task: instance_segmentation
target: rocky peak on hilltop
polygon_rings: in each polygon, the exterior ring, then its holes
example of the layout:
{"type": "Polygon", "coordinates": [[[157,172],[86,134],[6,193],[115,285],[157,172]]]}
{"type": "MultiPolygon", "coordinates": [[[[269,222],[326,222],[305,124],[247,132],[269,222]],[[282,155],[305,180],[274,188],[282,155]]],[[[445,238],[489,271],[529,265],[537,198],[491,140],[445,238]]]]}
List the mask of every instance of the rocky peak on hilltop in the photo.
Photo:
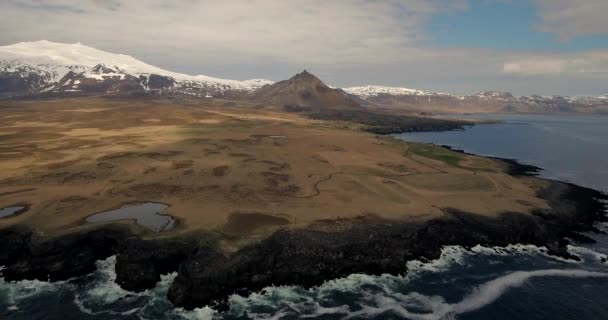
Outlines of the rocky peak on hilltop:
{"type": "Polygon", "coordinates": [[[253,99],[257,101],[293,109],[344,108],[361,108],[361,106],[350,97],[347,93],[340,89],[335,89],[330,87],[314,75],[305,70],[286,80],[280,81],[274,84],[265,86],[257,90],[253,95],[253,99]]]}

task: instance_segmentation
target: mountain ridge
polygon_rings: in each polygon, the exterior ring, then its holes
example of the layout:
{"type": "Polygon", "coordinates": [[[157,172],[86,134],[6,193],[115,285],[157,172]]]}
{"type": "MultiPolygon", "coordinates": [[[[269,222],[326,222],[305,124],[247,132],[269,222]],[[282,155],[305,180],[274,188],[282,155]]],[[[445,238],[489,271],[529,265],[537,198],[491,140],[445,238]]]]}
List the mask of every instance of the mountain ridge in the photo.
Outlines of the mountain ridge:
{"type": "Polygon", "coordinates": [[[306,70],[288,80],[276,82],[262,79],[253,79],[241,81],[217,78],[203,75],[190,75],[165,70],[148,64],[128,55],[106,52],[79,43],[65,44],[43,40],[34,42],[24,42],[0,47],[0,97],[71,96],[75,95],[141,93],[163,95],[186,95],[205,98],[243,99],[294,108],[316,108],[324,106],[354,108],[384,108],[425,114],[434,113],[494,113],[498,112],[521,113],[562,113],[567,112],[608,113],[608,95],[592,97],[544,96],[534,95],[517,97],[508,92],[488,91],[470,95],[457,95],[449,93],[440,93],[409,88],[374,85],[340,88],[328,86],[306,70]]]}
{"type": "MultiPolygon", "coordinates": [[[[24,42],[0,47],[0,80],[13,83],[13,87],[0,85],[0,93],[11,88],[17,91],[28,94],[39,92],[65,91],[61,86],[55,88],[54,84],[67,82],[66,76],[74,78],[91,78],[103,82],[107,78],[119,77],[123,81],[128,75],[136,79],[156,75],[171,79],[172,86],[163,89],[172,89],[177,85],[179,90],[173,90],[204,96],[211,94],[220,94],[227,90],[246,91],[252,91],[273,81],[263,79],[252,79],[243,81],[224,79],[200,75],[193,76],[166,70],[150,65],[131,56],[122,54],[116,54],[100,50],[79,43],[73,44],[63,44],[44,40],[33,42],[24,42]],[[101,67],[114,72],[99,73],[95,70],[101,67]]],[[[145,85],[141,85],[141,89],[145,91],[150,90],[145,85]]],[[[72,86],[69,90],[75,92],[80,89],[72,86]]]]}

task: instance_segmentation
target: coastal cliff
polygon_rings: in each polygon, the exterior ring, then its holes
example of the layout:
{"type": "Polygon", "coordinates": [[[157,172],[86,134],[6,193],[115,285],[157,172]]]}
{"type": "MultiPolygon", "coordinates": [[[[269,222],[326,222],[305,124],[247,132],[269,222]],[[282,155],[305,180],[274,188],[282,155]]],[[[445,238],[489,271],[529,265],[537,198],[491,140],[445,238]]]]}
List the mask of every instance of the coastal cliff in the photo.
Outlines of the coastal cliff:
{"type": "Polygon", "coordinates": [[[566,249],[568,238],[583,241],[591,240],[577,232],[594,231],[594,222],[606,221],[604,202],[608,197],[597,191],[560,182],[552,182],[537,194],[550,203],[550,209],[536,211],[531,215],[507,211],[494,219],[447,208],[443,217],[415,223],[364,219],[325,220],[303,228],[279,230],[267,238],[229,255],[193,236],[159,240],[144,240],[124,227],[106,227],[45,239],[22,225],[0,230],[0,265],[5,265],[1,275],[7,280],[35,279],[53,281],[63,280],[93,272],[96,261],[116,254],[117,283],[126,290],[141,291],[154,287],[162,274],[177,271],[178,275],[169,289],[169,298],[176,306],[190,309],[207,305],[222,306],[228,296],[234,293],[246,294],[273,285],[291,285],[314,286],[328,280],[354,273],[379,274],[383,273],[400,274],[407,272],[406,262],[412,260],[436,259],[444,246],[459,245],[469,249],[475,245],[500,246],[522,243],[546,247],[546,253],[576,260],[566,249]]]}

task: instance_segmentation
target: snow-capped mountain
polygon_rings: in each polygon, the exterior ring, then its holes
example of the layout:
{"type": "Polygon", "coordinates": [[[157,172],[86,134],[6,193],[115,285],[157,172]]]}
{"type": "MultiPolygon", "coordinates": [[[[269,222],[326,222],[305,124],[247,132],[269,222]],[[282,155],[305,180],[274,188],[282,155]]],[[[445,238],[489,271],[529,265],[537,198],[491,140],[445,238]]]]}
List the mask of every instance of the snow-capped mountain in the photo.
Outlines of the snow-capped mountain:
{"type": "Polygon", "coordinates": [[[430,92],[414,89],[399,87],[380,86],[374,85],[366,85],[368,86],[351,87],[342,89],[346,92],[358,96],[362,98],[366,98],[385,94],[390,95],[408,95],[421,96],[436,95],[439,93],[430,92]]]}
{"type": "Polygon", "coordinates": [[[222,95],[229,91],[250,92],[273,81],[257,79],[243,81],[222,79],[201,75],[193,76],[169,71],[145,63],[128,55],[110,53],[92,48],[82,44],[64,44],[45,41],[25,42],[0,47],[0,94],[33,94],[45,92],[93,92],[134,90],[147,91],[151,90],[176,92],[202,96],[222,95]]]}
{"type": "Polygon", "coordinates": [[[485,91],[471,95],[457,95],[445,93],[439,93],[401,87],[391,87],[372,85],[344,88],[344,91],[361,99],[364,105],[371,107],[401,109],[417,112],[456,113],[516,112],[539,113],[574,112],[597,112],[608,113],[608,100],[606,96],[584,97],[541,96],[535,95],[517,97],[508,92],[494,91],[485,91]]]}

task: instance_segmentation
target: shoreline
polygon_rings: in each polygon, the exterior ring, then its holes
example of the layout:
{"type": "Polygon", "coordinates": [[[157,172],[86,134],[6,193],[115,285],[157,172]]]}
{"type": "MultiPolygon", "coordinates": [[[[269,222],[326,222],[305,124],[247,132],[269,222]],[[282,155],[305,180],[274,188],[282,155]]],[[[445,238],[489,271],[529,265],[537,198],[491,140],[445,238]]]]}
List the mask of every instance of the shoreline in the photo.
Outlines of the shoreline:
{"type": "Polygon", "coordinates": [[[259,291],[271,285],[297,285],[309,287],[354,273],[377,274],[403,274],[407,272],[406,262],[413,260],[433,260],[439,257],[444,246],[461,246],[468,250],[478,245],[493,247],[523,244],[549,248],[547,254],[574,260],[579,259],[567,251],[568,238],[581,243],[594,241],[578,232],[601,232],[594,227],[595,222],[608,222],[605,212],[608,196],[598,191],[553,180],[550,187],[539,191],[539,195],[550,202],[552,209],[538,210],[531,215],[507,212],[494,219],[456,210],[444,209],[445,216],[427,221],[413,223],[363,219],[319,222],[305,228],[280,230],[258,243],[250,245],[227,257],[215,250],[212,242],[205,243],[196,235],[164,239],[143,239],[123,226],[106,226],[87,231],[72,233],[49,239],[42,239],[26,227],[16,226],[0,231],[0,265],[6,266],[1,275],[8,281],[35,279],[46,281],[58,281],[88,274],[95,270],[95,262],[116,255],[116,281],[123,289],[138,292],[155,287],[163,273],[178,272],[177,276],[169,290],[169,299],[177,307],[192,309],[209,305],[225,310],[225,301],[232,293],[243,294],[259,291]]]}
{"type": "MultiPolygon", "coordinates": [[[[178,273],[169,290],[169,300],[177,307],[192,309],[209,305],[222,309],[226,308],[226,300],[232,293],[247,294],[274,285],[297,285],[308,287],[319,285],[326,281],[357,273],[376,275],[384,273],[403,274],[407,272],[406,262],[414,260],[424,261],[438,259],[444,246],[460,246],[468,250],[478,245],[489,247],[504,247],[509,245],[524,244],[547,247],[547,254],[569,259],[579,259],[566,250],[570,240],[587,244],[593,240],[579,232],[601,232],[594,227],[595,222],[608,222],[606,211],[608,195],[603,192],[565,182],[541,178],[549,182],[548,187],[538,191],[538,196],[550,203],[550,209],[537,210],[530,214],[506,212],[494,218],[446,208],[442,217],[420,222],[389,221],[371,218],[326,220],[299,229],[282,229],[257,243],[251,244],[229,255],[218,250],[217,238],[204,232],[163,238],[147,239],[127,226],[116,224],[98,226],[49,238],[44,238],[24,225],[16,225],[0,230],[0,266],[4,266],[0,273],[8,281],[35,279],[43,281],[61,281],[95,272],[95,262],[116,255],[116,283],[126,290],[138,292],[155,287],[163,274],[174,272],[178,273]]],[[[508,174],[515,176],[536,176],[541,168],[520,163],[516,160],[482,156],[506,164],[508,174]]],[[[455,152],[469,153],[442,145],[455,152]]]]}

